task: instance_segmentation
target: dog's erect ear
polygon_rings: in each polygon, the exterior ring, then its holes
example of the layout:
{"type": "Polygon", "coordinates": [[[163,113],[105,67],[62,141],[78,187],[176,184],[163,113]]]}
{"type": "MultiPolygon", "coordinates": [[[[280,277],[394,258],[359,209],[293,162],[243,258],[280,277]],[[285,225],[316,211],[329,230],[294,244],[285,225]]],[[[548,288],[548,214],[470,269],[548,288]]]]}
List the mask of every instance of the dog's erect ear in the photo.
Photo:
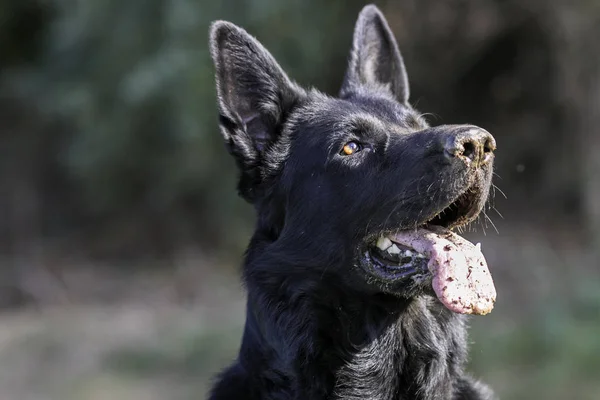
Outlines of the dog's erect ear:
{"type": "Polygon", "coordinates": [[[360,13],[354,29],[353,45],[348,68],[340,95],[344,97],[359,89],[361,86],[377,90],[386,89],[401,103],[407,103],[409,96],[409,84],[403,60],[396,41],[385,18],[376,6],[369,5],[364,7],[360,13]]]}
{"type": "Polygon", "coordinates": [[[287,114],[301,96],[302,90],[291,81],[268,51],[254,38],[244,30],[231,23],[223,21],[216,21],[211,25],[210,34],[211,53],[216,69],[216,80],[221,130],[230,153],[234,156],[241,171],[239,187],[240,194],[248,201],[253,202],[255,189],[260,184],[261,170],[264,153],[276,140],[287,114]]]}

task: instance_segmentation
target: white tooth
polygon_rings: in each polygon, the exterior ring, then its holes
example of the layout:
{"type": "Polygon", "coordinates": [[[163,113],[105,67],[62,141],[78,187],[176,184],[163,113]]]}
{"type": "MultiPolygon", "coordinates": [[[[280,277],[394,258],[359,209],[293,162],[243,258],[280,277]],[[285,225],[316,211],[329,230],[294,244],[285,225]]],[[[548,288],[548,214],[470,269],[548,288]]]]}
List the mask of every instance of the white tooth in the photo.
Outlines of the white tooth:
{"type": "Polygon", "coordinates": [[[400,249],[394,244],[387,250],[388,253],[393,254],[398,254],[400,253],[400,249]]]}
{"type": "Polygon", "coordinates": [[[413,254],[410,250],[406,250],[404,253],[405,256],[407,257],[411,257],[413,254]]]}
{"type": "Polygon", "coordinates": [[[376,246],[377,245],[378,248],[382,250],[387,250],[392,244],[391,240],[386,237],[382,236],[378,239],[376,246]]]}
{"type": "Polygon", "coordinates": [[[477,243],[475,246],[480,252],[481,250],[481,243],[477,243]]]}

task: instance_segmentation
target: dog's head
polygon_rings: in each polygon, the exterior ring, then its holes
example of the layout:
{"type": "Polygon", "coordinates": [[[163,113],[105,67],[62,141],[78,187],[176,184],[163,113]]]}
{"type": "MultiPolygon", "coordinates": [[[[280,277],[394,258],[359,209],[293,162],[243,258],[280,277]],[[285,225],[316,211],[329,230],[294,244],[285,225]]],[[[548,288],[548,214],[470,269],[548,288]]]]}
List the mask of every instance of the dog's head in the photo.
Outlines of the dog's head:
{"type": "Polygon", "coordinates": [[[335,275],[339,284],[374,292],[382,291],[399,295],[412,295],[429,281],[413,276],[427,277],[427,271],[414,249],[390,241],[391,233],[433,225],[452,228],[471,222],[483,209],[491,182],[495,144],[493,137],[483,129],[470,125],[458,125],[431,127],[409,103],[409,85],[403,60],[387,22],[377,8],[367,5],[360,14],[355,29],[349,64],[339,98],[329,97],[317,91],[303,89],[290,80],[267,50],[244,30],[228,22],[215,22],[211,29],[211,50],[215,65],[221,133],[241,172],[238,189],[241,196],[256,207],[258,215],[257,234],[260,238],[263,253],[283,269],[271,268],[272,274],[291,274],[290,264],[300,267],[304,276],[335,275]]]}

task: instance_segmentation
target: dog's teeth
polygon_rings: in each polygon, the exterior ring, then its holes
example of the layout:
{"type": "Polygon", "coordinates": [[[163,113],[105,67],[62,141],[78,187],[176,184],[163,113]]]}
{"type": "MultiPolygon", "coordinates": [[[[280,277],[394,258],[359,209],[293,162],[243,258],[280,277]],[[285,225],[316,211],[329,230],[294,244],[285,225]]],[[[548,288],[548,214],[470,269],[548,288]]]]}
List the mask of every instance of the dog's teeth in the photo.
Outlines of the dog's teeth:
{"type": "Polygon", "coordinates": [[[387,252],[391,254],[398,254],[400,253],[400,249],[394,244],[388,249],[387,248],[387,252]]]}
{"type": "Polygon", "coordinates": [[[410,257],[414,254],[409,250],[407,250],[404,252],[404,256],[409,257],[410,257]]]}
{"type": "Polygon", "coordinates": [[[481,243],[478,242],[475,246],[480,252],[481,250],[481,243]]]}
{"type": "Polygon", "coordinates": [[[382,236],[378,239],[376,246],[377,245],[378,248],[382,250],[387,250],[392,244],[391,240],[386,237],[382,236]]]}

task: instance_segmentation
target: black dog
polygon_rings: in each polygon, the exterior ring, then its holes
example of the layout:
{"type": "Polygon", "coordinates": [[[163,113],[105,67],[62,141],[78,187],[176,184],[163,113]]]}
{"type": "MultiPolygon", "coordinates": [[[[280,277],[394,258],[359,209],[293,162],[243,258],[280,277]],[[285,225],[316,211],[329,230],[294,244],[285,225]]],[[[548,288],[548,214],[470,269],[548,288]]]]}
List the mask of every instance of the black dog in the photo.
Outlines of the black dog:
{"type": "Polygon", "coordinates": [[[228,22],[214,22],[210,35],[212,55],[215,64],[221,132],[241,172],[238,189],[241,196],[256,207],[257,225],[246,254],[243,274],[248,293],[246,323],[238,359],[220,376],[211,393],[211,400],[290,399],[304,400],[333,399],[492,399],[491,391],[464,373],[467,346],[464,316],[449,311],[434,297],[426,271],[396,267],[398,260],[377,250],[375,243],[386,233],[430,225],[452,228],[472,221],[484,207],[491,181],[495,140],[485,130],[469,125],[429,127],[420,114],[408,104],[409,88],[403,60],[386,20],[375,6],[366,6],[360,14],[355,29],[351,57],[339,99],[301,88],[289,79],[267,50],[244,30],[228,22]]]}

